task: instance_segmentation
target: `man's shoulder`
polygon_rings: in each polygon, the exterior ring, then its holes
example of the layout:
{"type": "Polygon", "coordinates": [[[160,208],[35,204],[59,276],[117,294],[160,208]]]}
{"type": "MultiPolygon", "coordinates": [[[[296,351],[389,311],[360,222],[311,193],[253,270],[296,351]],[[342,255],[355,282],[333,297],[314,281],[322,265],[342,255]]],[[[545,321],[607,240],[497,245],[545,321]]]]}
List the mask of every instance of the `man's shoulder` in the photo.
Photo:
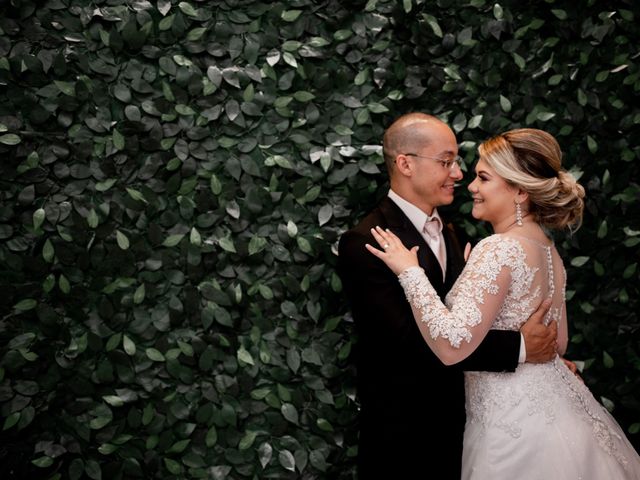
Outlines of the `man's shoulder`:
{"type": "Polygon", "coordinates": [[[376,243],[370,230],[376,226],[387,227],[387,221],[379,203],[371,210],[355,225],[340,236],[338,248],[339,256],[344,258],[347,253],[351,254],[356,253],[355,258],[359,258],[361,254],[366,253],[365,258],[369,256],[374,257],[365,250],[364,245],[367,243],[376,243]]]}
{"type": "Polygon", "coordinates": [[[363,244],[371,241],[372,237],[370,229],[379,224],[381,217],[377,211],[377,208],[375,208],[371,211],[354,226],[350,229],[346,231],[341,235],[339,245],[339,250],[343,250],[354,243],[363,244]]]}

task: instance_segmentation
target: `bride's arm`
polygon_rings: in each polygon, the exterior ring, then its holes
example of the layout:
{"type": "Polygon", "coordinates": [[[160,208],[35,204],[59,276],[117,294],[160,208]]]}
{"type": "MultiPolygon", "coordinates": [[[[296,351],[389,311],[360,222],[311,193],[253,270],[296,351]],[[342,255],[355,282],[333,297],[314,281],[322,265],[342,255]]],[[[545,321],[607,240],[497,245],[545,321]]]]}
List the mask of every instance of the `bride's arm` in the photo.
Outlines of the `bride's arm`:
{"type": "Polygon", "coordinates": [[[416,321],[425,341],[443,363],[450,365],[461,361],[473,352],[485,337],[500,309],[508,290],[511,279],[511,270],[507,264],[506,259],[514,257],[508,253],[503,254],[504,242],[496,241],[496,237],[485,240],[476,246],[456,285],[456,292],[455,302],[450,312],[443,304],[423,271],[418,265],[416,253],[417,249],[407,250],[398,239],[389,232],[374,231],[374,235],[380,244],[387,247],[384,252],[367,245],[369,251],[380,258],[397,274],[412,308],[416,321]]]}

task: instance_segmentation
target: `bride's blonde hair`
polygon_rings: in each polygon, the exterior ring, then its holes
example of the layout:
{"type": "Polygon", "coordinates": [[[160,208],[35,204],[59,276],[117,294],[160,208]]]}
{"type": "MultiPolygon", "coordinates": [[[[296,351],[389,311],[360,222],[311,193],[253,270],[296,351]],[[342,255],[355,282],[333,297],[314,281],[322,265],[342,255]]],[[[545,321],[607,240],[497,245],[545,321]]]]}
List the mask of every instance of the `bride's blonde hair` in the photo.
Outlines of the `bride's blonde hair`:
{"type": "Polygon", "coordinates": [[[558,229],[568,227],[573,231],[581,225],[584,206],[585,189],[575,180],[573,176],[561,168],[562,153],[557,141],[552,135],[542,130],[527,128],[521,128],[502,133],[482,143],[479,147],[480,157],[501,177],[510,184],[520,188],[528,193],[531,213],[538,223],[546,227],[558,229]]]}

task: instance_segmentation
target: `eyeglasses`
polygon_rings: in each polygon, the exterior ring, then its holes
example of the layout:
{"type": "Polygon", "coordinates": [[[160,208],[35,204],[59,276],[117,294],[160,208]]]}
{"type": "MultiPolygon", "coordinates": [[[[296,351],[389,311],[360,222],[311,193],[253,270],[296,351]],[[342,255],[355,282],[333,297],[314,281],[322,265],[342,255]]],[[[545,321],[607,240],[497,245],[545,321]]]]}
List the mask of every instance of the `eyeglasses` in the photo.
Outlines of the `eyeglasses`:
{"type": "Polygon", "coordinates": [[[463,160],[461,156],[457,155],[452,159],[446,160],[436,157],[425,156],[413,153],[403,153],[407,156],[412,156],[420,158],[424,158],[436,161],[444,168],[449,169],[447,170],[453,171],[456,165],[459,169],[463,163],[463,160]]]}

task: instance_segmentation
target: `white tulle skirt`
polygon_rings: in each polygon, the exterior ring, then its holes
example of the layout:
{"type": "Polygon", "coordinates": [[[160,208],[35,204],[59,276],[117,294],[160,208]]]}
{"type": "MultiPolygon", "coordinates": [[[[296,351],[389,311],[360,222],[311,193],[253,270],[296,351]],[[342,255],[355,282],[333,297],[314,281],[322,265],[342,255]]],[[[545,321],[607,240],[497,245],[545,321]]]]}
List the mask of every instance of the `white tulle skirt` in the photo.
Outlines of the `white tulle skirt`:
{"type": "Polygon", "coordinates": [[[613,417],[593,396],[583,383],[573,375],[559,358],[552,362],[540,365],[523,364],[513,373],[470,372],[466,374],[467,416],[464,441],[462,480],[597,480],[640,479],[640,458],[613,417]]]}

